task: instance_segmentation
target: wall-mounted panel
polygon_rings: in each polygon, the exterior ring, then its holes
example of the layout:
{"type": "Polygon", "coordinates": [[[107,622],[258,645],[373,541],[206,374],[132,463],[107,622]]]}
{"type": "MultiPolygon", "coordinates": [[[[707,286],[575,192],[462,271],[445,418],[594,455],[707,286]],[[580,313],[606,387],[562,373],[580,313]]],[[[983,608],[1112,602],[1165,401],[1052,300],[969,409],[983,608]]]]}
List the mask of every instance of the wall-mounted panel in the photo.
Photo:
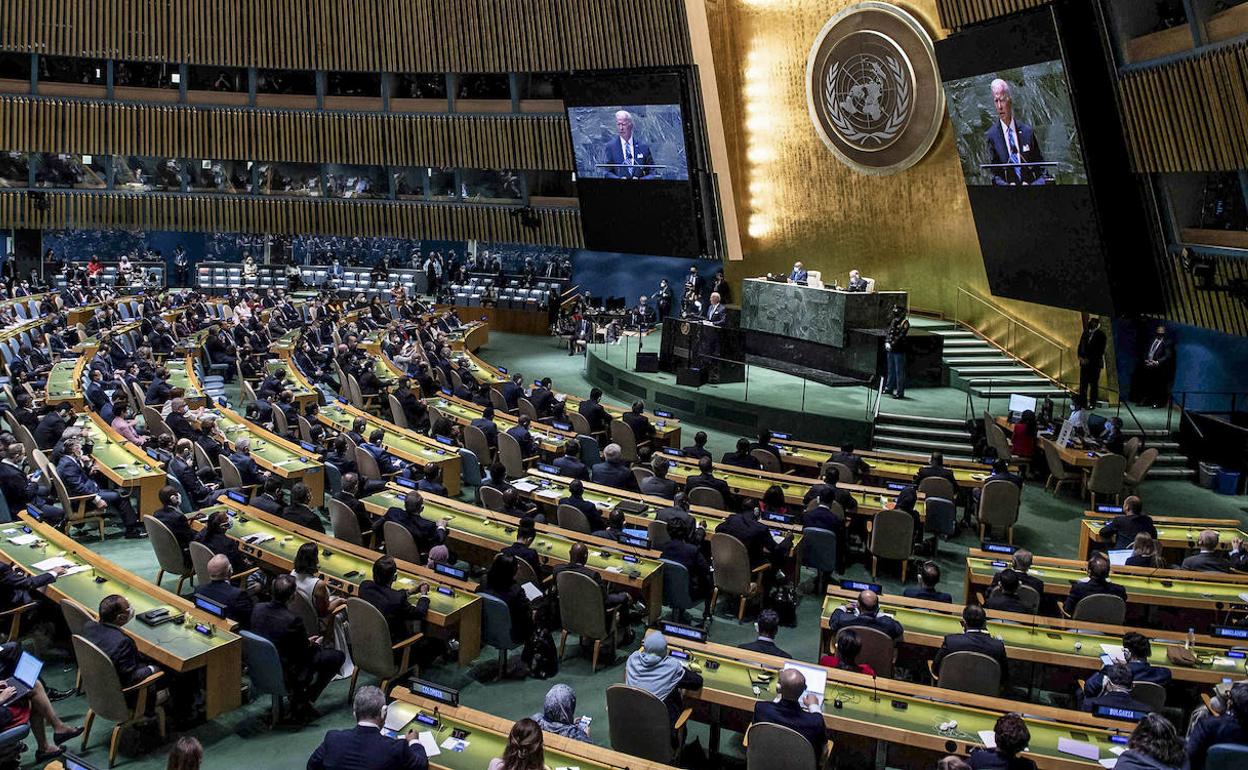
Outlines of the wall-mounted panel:
{"type": "Polygon", "coordinates": [[[1166,296],[1167,319],[1237,335],[1248,335],[1248,259],[1220,256],[1204,256],[1213,269],[1212,279],[1205,285],[1189,270],[1185,269],[1180,258],[1173,256],[1159,260],[1162,286],[1166,296]]]}
{"type": "Polygon", "coordinates": [[[937,7],[942,26],[946,29],[959,29],[967,25],[989,20],[1001,16],[1037,7],[1051,0],[937,0],[937,7]]]}

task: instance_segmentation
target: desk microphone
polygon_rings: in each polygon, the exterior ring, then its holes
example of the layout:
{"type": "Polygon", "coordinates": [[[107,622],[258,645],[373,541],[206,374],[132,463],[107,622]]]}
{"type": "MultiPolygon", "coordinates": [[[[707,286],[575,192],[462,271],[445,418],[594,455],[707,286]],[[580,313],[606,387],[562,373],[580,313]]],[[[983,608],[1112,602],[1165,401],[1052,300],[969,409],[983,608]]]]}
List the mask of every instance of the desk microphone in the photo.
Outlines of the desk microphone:
{"type": "Polygon", "coordinates": [[[872,700],[874,702],[879,702],[879,700],[876,674],[873,671],[872,678],[872,685],[873,689],[872,700]]]}

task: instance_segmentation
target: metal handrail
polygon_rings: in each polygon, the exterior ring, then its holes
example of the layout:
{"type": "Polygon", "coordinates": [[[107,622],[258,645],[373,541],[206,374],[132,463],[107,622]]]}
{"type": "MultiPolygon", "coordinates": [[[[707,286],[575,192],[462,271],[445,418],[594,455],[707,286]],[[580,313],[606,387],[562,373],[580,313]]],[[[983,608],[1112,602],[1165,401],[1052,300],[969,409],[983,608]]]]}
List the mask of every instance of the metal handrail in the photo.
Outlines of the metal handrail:
{"type": "Polygon", "coordinates": [[[1057,355],[1057,372],[1056,377],[1041,367],[1031,367],[1063,386],[1067,386],[1066,368],[1068,347],[1019,320],[987,299],[963,286],[958,286],[955,298],[955,306],[954,321],[979,331],[985,338],[999,346],[1019,360],[1023,360],[1018,352],[1017,330],[1022,330],[1052,347],[1057,355]],[[961,300],[963,296],[975,301],[995,314],[1006,323],[1007,334],[1004,344],[988,336],[986,332],[980,331],[970,320],[963,317],[961,300]]]}

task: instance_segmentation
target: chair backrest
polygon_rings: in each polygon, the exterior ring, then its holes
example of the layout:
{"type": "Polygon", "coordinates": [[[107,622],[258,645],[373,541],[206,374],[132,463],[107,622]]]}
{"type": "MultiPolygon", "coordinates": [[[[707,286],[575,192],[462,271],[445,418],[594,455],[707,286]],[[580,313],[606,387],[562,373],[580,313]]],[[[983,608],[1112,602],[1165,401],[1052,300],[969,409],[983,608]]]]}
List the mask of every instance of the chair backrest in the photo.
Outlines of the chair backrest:
{"type": "Polygon", "coordinates": [[[1029,611],[1035,613],[1038,609],[1042,598],[1039,591],[1028,585],[1024,584],[1020,584],[1018,592],[1018,596],[1021,603],[1027,607],[1029,611]]]}
{"type": "Polygon", "coordinates": [[[309,636],[320,634],[322,630],[321,622],[316,610],[309,599],[297,591],[291,598],[287,605],[288,609],[299,618],[309,636]]]}
{"type": "Polygon", "coordinates": [[[661,558],[663,565],[663,603],[674,610],[683,611],[695,606],[695,602],[692,596],[691,576],[687,568],[681,563],[661,558]]]}
{"type": "Polygon", "coordinates": [[[837,546],[837,534],[831,530],[815,527],[805,527],[802,533],[802,564],[824,573],[837,573],[839,565],[837,546]]]}
{"type": "Polygon", "coordinates": [[[325,462],[323,466],[324,468],[326,489],[329,495],[333,496],[339,494],[342,489],[341,471],[333,463],[325,462]]]}
{"type": "Polygon", "coordinates": [[[562,628],[578,636],[594,639],[605,639],[609,632],[602,591],[597,582],[585,575],[566,569],[558,574],[556,580],[562,628]]]}
{"type": "Polygon", "coordinates": [[[1062,460],[1059,451],[1053,442],[1045,441],[1041,443],[1050,475],[1057,478],[1061,478],[1068,473],[1062,460]]]}
{"type": "Polygon", "coordinates": [[[1115,454],[1109,454],[1101,457],[1094,463],[1088,483],[1088,488],[1092,493],[1111,495],[1117,494],[1122,491],[1126,467],[1126,460],[1124,456],[1115,454]]]}
{"type": "Polygon", "coordinates": [[[581,447],[581,461],[589,467],[602,461],[600,442],[593,436],[586,434],[580,434],[575,438],[581,447]]]}
{"type": "Polygon", "coordinates": [[[377,460],[368,450],[357,446],[354,453],[356,462],[357,472],[362,479],[375,480],[381,480],[381,473],[377,460]]]}
{"type": "Polygon", "coordinates": [[[869,549],[872,555],[881,558],[899,560],[909,559],[913,550],[914,528],[914,519],[908,512],[898,509],[885,509],[876,514],[872,521],[872,530],[870,538],[869,549]]]}
{"type": "Polygon", "coordinates": [[[1132,437],[1125,441],[1123,453],[1127,461],[1127,468],[1131,469],[1140,450],[1142,442],[1139,437],[1132,437]]]}
{"type": "Polygon", "coordinates": [[[386,521],[383,527],[383,533],[386,553],[394,558],[417,564],[421,563],[419,550],[410,531],[396,522],[386,521]]]}
{"type": "Polygon", "coordinates": [[[219,455],[219,462],[222,481],[222,487],[229,489],[243,487],[241,475],[237,467],[224,452],[219,455]]]}
{"type": "Polygon", "coordinates": [[[691,505],[709,507],[721,510],[726,510],[726,504],[720,491],[710,487],[700,486],[688,491],[688,499],[691,505]]]}
{"type": "Polygon", "coordinates": [[[1015,483],[1004,478],[987,482],[982,490],[979,509],[979,518],[982,523],[994,526],[1012,526],[1018,521],[1021,491],[1015,483]]]}
{"type": "Polygon", "coordinates": [[[98,716],[113,722],[124,722],[130,719],[132,712],[122,691],[121,681],[111,658],[98,647],[81,635],[75,634],[72,639],[75,656],[89,708],[98,716]]]}
{"type": "Polygon", "coordinates": [[[259,694],[267,694],[278,697],[285,697],[287,693],[281,660],[275,646],[267,639],[245,630],[239,630],[243,641],[242,656],[253,685],[259,694]]]}
{"type": "Polygon", "coordinates": [[[928,476],[921,481],[918,487],[918,491],[930,497],[934,496],[953,500],[956,496],[956,491],[953,485],[949,480],[942,477],[928,476]]]}
{"type": "Polygon", "coordinates": [[[358,546],[363,545],[363,540],[359,522],[354,512],[342,502],[328,497],[326,502],[330,518],[333,537],[358,546]]]}
{"type": "Polygon", "coordinates": [[[636,438],[631,427],[621,420],[614,420],[610,423],[609,434],[612,441],[620,446],[622,459],[629,463],[637,461],[637,445],[636,438]]]}
{"type": "Polygon", "coordinates": [[[592,531],[588,520],[584,513],[576,507],[566,504],[559,504],[557,510],[557,522],[559,527],[578,532],[588,534],[592,531]]]}
{"type": "Polygon", "coordinates": [[[1012,455],[1012,447],[1004,432],[998,424],[994,420],[990,420],[985,423],[985,435],[988,445],[996,450],[998,458],[1004,459],[1008,460],[1012,455]]]}
{"type": "Polygon", "coordinates": [[[392,394],[388,394],[387,399],[393,422],[397,425],[403,428],[410,428],[406,415],[398,399],[392,394]]]}
{"type": "Polygon", "coordinates": [[[505,506],[503,493],[494,487],[486,486],[480,486],[479,491],[482,506],[489,510],[499,512],[505,510],[505,506]]]}
{"type": "Polygon", "coordinates": [[[251,403],[257,401],[257,395],[253,387],[247,381],[245,378],[240,378],[240,398],[243,403],[251,403]]]}
{"type": "Polygon", "coordinates": [[[491,387],[490,392],[490,397],[491,403],[496,411],[502,413],[508,413],[511,411],[508,407],[506,401],[502,395],[501,392],[491,387]]]}
{"type": "Polygon", "coordinates": [[[631,469],[635,480],[639,487],[643,481],[654,476],[653,470],[645,467],[639,466],[631,469]]]}
{"type": "Polygon", "coordinates": [[[666,546],[671,540],[668,530],[667,522],[657,519],[653,519],[648,522],[647,533],[647,537],[651,549],[660,550],[666,546]]]}
{"type": "Polygon", "coordinates": [[[851,626],[859,637],[861,644],[861,650],[857,660],[868,665],[876,672],[877,676],[887,678],[892,677],[896,655],[896,643],[889,635],[876,629],[864,626],[851,626]]]}
{"type": "Polygon", "coordinates": [[[70,599],[61,599],[60,607],[67,626],[71,634],[82,634],[85,628],[86,623],[94,619],[92,613],[82,605],[70,599]]]}
{"type": "Polygon", "coordinates": [[[821,466],[820,475],[822,476],[823,471],[829,468],[834,468],[838,471],[839,477],[839,483],[855,483],[857,479],[854,470],[844,463],[832,461],[828,461],[821,466]]]}
{"type": "Polygon", "coordinates": [[[781,472],[781,467],[779,459],[769,450],[759,448],[751,450],[751,456],[759,462],[762,469],[769,472],[781,472]]]}
{"type": "Polygon", "coordinates": [[[196,462],[196,467],[197,471],[212,471],[215,475],[216,469],[207,453],[199,443],[193,442],[193,449],[194,455],[196,462]]]}
{"type": "Polygon", "coordinates": [[[1248,762],[1248,745],[1227,743],[1210,746],[1206,756],[1205,766],[1206,770],[1241,770],[1248,762]]]}
{"type": "Polygon", "coordinates": [[[382,679],[388,679],[399,673],[392,647],[396,640],[392,640],[387,620],[376,607],[364,600],[357,597],[348,597],[347,602],[347,613],[351,636],[351,653],[354,664],[369,673],[382,679]]]}
{"type": "Polygon", "coordinates": [[[521,396],[518,400],[518,411],[521,416],[528,416],[531,420],[536,422],[539,418],[535,405],[526,397],[521,396]]]}
{"type": "Polygon", "coordinates": [[[479,460],[489,461],[490,457],[490,450],[488,440],[483,431],[475,426],[469,424],[463,426],[462,432],[465,446],[473,452],[479,460]]]}
{"type": "Polygon", "coordinates": [[[566,413],[575,432],[579,434],[589,434],[591,427],[587,418],[578,411],[570,411],[566,413]]]}
{"type": "Polygon", "coordinates": [[[928,497],[925,501],[924,527],[926,532],[942,535],[952,535],[956,529],[956,508],[952,499],[937,497],[928,497]]]}
{"type": "Polygon", "coordinates": [[[656,762],[667,763],[671,761],[673,754],[670,719],[667,707],[664,702],[645,690],[624,684],[614,684],[607,688],[606,706],[609,720],[610,744],[613,750],[656,762]]]}
{"type": "Polygon", "coordinates": [[[1131,694],[1132,698],[1149,706],[1152,711],[1159,711],[1165,706],[1166,698],[1166,688],[1162,685],[1155,682],[1143,681],[1138,681],[1133,684],[1131,694]]]}
{"type": "Polygon", "coordinates": [[[282,409],[275,404],[271,411],[273,420],[274,432],[281,436],[285,436],[289,428],[288,421],[285,414],[282,409]]]}
{"type": "Polygon", "coordinates": [[[996,697],[1000,693],[1001,670],[998,661],[991,657],[982,653],[970,651],[959,651],[950,653],[942,659],[937,685],[942,688],[996,697]]]}
{"type": "Polygon", "coordinates": [[[200,586],[208,585],[211,581],[208,570],[208,562],[215,555],[212,551],[202,543],[197,541],[192,541],[189,545],[189,550],[196,581],[200,586]]]}
{"type": "Polygon", "coordinates": [[[714,533],[711,538],[712,560],[715,566],[714,577],[715,586],[730,594],[739,596],[749,594],[751,582],[751,569],[747,550],[744,544],[736,538],[725,533],[714,533]]]}
{"type": "Polygon", "coordinates": [[[29,452],[36,466],[45,476],[49,475],[50,471],[52,467],[45,453],[39,448],[29,452]]]}
{"type": "Polygon", "coordinates": [[[513,436],[505,432],[500,432],[498,438],[499,459],[504,466],[508,477],[513,478],[525,475],[522,452],[518,442],[513,436]]]}
{"type": "Polygon", "coordinates": [[[1159,451],[1155,448],[1150,447],[1141,452],[1132,465],[1126,477],[1129,482],[1133,485],[1137,485],[1142,482],[1158,457],[1159,451]]]}
{"type": "Polygon", "coordinates": [[[540,585],[536,570],[527,560],[522,557],[515,558],[517,568],[516,583],[522,585],[526,583],[532,583],[535,587],[540,585]]]}
{"type": "Polygon", "coordinates": [[[461,461],[461,478],[464,484],[470,486],[479,486],[482,480],[481,464],[476,454],[471,450],[465,447],[461,447],[458,451],[461,461]]]}
{"type": "Polygon", "coordinates": [[[812,746],[806,737],[792,729],[775,723],[757,722],[749,726],[747,733],[746,766],[747,770],[817,770],[817,762],[812,746]]]}
{"type": "Polygon", "coordinates": [[[1081,599],[1076,605],[1072,614],[1073,619],[1113,625],[1121,625],[1124,619],[1126,610],[1126,603],[1122,598],[1111,594],[1092,594],[1081,599]]]}
{"type": "Polygon", "coordinates": [[[302,440],[311,443],[313,442],[312,426],[308,419],[302,415],[297,415],[297,422],[299,430],[299,434],[302,440]]]}
{"type": "Polygon", "coordinates": [[[510,611],[506,602],[489,594],[479,593],[482,599],[482,644],[501,650],[509,650],[518,645],[512,640],[510,611]]]}
{"type": "Polygon", "coordinates": [[[182,550],[176,538],[166,525],[160,521],[154,516],[150,515],[142,518],[145,529],[161,570],[176,575],[191,574],[185,565],[182,550]]]}

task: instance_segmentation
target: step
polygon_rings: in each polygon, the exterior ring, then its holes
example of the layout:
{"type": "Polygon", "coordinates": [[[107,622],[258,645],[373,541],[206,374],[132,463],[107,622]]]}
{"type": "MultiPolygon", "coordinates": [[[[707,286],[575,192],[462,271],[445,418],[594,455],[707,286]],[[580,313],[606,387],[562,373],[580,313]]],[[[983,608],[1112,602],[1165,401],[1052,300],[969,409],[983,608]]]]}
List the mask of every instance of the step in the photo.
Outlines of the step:
{"type": "Polygon", "coordinates": [[[988,377],[1015,375],[1023,373],[1031,374],[1032,370],[1019,364],[1004,364],[992,366],[951,366],[950,368],[963,378],[988,377]]]}
{"type": "Polygon", "coordinates": [[[970,458],[973,453],[972,449],[969,445],[901,439],[903,440],[893,440],[878,436],[874,442],[875,448],[892,450],[901,449],[921,453],[929,453],[937,451],[949,457],[970,458]]]}
{"type": "Polygon", "coordinates": [[[947,340],[954,339],[981,339],[972,332],[964,329],[950,327],[942,329],[930,329],[932,332],[941,336],[947,340]]]}
{"type": "Polygon", "coordinates": [[[1193,469],[1185,468],[1159,468],[1155,466],[1150,471],[1145,483],[1150,479],[1159,480],[1183,480],[1196,478],[1196,473],[1193,469]]]}
{"type": "Polygon", "coordinates": [[[943,449],[969,451],[973,448],[970,440],[963,440],[957,437],[947,436],[940,437],[905,434],[895,434],[881,433],[877,431],[875,435],[875,441],[882,443],[886,442],[906,446],[923,447],[929,450],[934,449],[943,449]]]}
{"type": "Polygon", "coordinates": [[[972,387],[979,387],[1015,385],[1052,385],[1051,380],[1040,375],[1020,373],[1012,376],[996,377],[973,377],[965,378],[972,387]]]}
{"type": "Polygon", "coordinates": [[[945,342],[943,346],[944,351],[980,350],[980,349],[997,351],[999,349],[982,340],[976,339],[953,339],[945,342]]]}
{"type": "Polygon", "coordinates": [[[986,351],[982,354],[968,354],[962,353],[949,358],[942,358],[942,362],[947,366],[954,368],[960,366],[1005,365],[1009,364],[1017,366],[1021,366],[1018,362],[995,351],[986,351]]]}
{"type": "Polygon", "coordinates": [[[931,427],[903,425],[876,425],[876,435],[898,435],[939,440],[964,441],[969,444],[971,436],[965,429],[957,429],[943,426],[931,427]]]}
{"type": "Polygon", "coordinates": [[[960,419],[924,416],[919,415],[879,412],[876,422],[877,427],[882,423],[920,423],[935,426],[939,425],[951,427],[964,428],[965,421],[960,419]]]}
{"type": "Polygon", "coordinates": [[[1067,395],[1067,391],[1053,386],[1043,387],[1024,386],[1022,387],[1002,389],[994,388],[991,392],[986,388],[973,388],[971,391],[974,396],[985,398],[991,396],[995,398],[1004,398],[1009,395],[1014,394],[1041,397],[1045,396],[1054,397],[1061,397],[1067,395]]]}
{"type": "Polygon", "coordinates": [[[1163,454],[1158,456],[1154,463],[1154,467],[1163,466],[1170,466],[1179,465],[1186,466],[1190,459],[1183,455],[1163,454]]]}

